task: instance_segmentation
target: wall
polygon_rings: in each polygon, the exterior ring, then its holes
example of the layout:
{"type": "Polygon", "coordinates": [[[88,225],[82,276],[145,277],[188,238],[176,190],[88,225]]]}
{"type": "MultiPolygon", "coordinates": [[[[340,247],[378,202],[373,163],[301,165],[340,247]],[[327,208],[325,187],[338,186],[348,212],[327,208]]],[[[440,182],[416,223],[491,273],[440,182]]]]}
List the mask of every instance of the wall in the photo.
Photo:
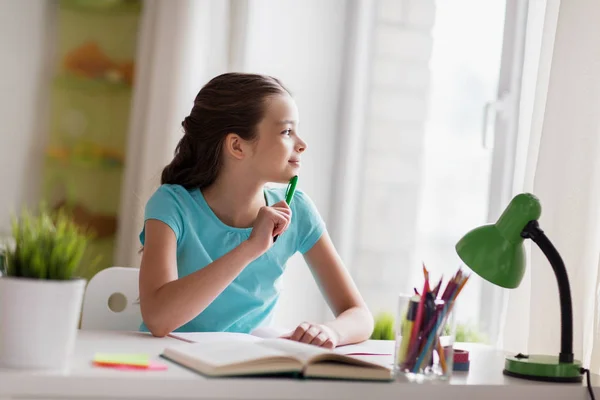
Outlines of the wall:
{"type": "Polygon", "coordinates": [[[19,210],[22,204],[35,205],[40,191],[40,175],[45,133],[45,92],[50,68],[45,64],[50,46],[45,42],[52,19],[51,2],[36,0],[21,0],[17,1],[3,0],[0,3],[0,52],[3,56],[0,65],[0,119],[2,123],[0,130],[0,236],[5,235],[9,229],[11,213],[19,210]]]}
{"type": "MultiPolygon", "coordinates": [[[[290,0],[273,1],[263,0],[249,0],[247,7],[247,29],[242,60],[238,60],[245,71],[271,74],[281,79],[292,92],[298,106],[300,115],[300,133],[309,146],[304,156],[299,186],[311,196],[326,222],[328,221],[328,209],[332,200],[330,185],[334,166],[335,140],[338,127],[337,116],[340,89],[344,42],[344,23],[346,2],[342,0],[323,1],[319,0],[298,1],[290,0]]],[[[297,255],[289,261],[283,284],[283,293],[275,320],[279,325],[294,325],[305,320],[322,320],[326,306],[310,273],[301,256],[297,255]],[[293,309],[293,316],[288,311],[293,309]]]]}
{"type": "Polygon", "coordinates": [[[411,272],[416,268],[415,252],[417,232],[417,213],[422,180],[422,166],[431,74],[429,65],[433,43],[431,32],[435,18],[435,0],[410,1],[406,0],[379,0],[376,7],[374,25],[369,109],[366,116],[366,132],[362,180],[362,193],[359,205],[352,270],[359,289],[373,313],[393,311],[398,293],[407,290],[411,272]]]}

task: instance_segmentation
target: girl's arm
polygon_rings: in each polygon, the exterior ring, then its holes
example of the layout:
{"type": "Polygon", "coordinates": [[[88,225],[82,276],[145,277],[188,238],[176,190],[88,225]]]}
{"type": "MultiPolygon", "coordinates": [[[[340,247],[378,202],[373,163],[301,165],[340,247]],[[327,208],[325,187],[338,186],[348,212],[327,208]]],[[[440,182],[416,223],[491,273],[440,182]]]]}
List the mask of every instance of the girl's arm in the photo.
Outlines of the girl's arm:
{"type": "Polygon", "coordinates": [[[290,339],[327,347],[331,347],[363,341],[368,339],[373,331],[374,323],[372,316],[337,252],[326,230],[317,242],[304,256],[320,285],[336,318],[332,321],[323,325],[304,323],[299,325],[291,336],[290,339]]]}
{"type": "Polygon", "coordinates": [[[140,305],[143,321],[154,336],[164,336],[193,319],[205,309],[239,274],[246,266],[266,251],[273,244],[273,236],[280,234],[287,229],[291,216],[291,212],[286,204],[279,203],[271,207],[263,207],[259,213],[249,239],[228,253],[198,271],[178,279],[177,266],[177,243],[175,234],[169,226],[161,221],[150,219],[145,222],[145,241],[140,270],[139,286],[140,292],[140,305]]]}

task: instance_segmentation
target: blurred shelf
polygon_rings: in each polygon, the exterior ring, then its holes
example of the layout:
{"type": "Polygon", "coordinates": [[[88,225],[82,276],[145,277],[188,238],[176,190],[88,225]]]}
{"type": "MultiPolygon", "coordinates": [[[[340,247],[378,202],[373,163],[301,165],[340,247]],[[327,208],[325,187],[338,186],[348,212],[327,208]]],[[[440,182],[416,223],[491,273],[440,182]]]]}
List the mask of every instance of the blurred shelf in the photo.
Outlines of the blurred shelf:
{"type": "Polygon", "coordinates": [[[133,88],[129,85],[122,82],[113,82],[103,79],[94,79],[81,77],[70,74],[66,74],[62,75],[59,75],[54,78],[54,84],[58,87],[71,90],[77,90],[89,92],[120,93],[130,92],[133,88]]]}
{"type": "Polygon", "coordinates": [[[119,161],[107,159],[97,160],[87,159],[83,157],[75,157],[61,158],[51,155],[47,155],[46,159],[50,166],[66,168],[75,168],[79,169],[112,172],[122,172],[124,165],[119,161]]]}
{"type": "Polygon", "coordinates": [[[142,2],[139,0],[60,0],[60,8],[66,10],[71,10],[84,13],[103,14],[139,13],[142,8],[142,2]]]}

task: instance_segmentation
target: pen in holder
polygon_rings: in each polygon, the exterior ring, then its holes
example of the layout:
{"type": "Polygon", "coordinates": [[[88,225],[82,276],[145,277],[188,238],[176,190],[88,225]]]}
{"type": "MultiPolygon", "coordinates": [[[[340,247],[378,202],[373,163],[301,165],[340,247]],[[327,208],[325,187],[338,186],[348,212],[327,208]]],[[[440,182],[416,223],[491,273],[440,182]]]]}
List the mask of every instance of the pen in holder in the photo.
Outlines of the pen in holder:
{"type": "Polygon", "coordinates": [[[445,289],[441,290],[442,280],[433,288],[429,287],[428,274],[424,267],[425,281],[420,295],[416,289],[414,295],[400,295],[398,306],[398,323],[396,329],[394,364],[394,371],[397,376],[404,376],[410,381],[420,381],[435,379],[448,379],[452,376],[453,364],[453,352],[456,328],[455,309],[455,302],[457,297],[469,278],[459,270],[448,283],[445,289]]]}

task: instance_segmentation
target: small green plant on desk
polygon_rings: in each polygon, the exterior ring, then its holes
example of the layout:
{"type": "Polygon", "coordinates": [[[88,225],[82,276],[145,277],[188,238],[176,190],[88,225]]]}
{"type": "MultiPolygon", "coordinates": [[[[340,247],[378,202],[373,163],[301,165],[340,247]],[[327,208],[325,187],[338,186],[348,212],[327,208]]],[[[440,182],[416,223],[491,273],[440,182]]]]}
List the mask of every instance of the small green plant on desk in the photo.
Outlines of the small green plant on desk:
{"type": "Polygon", "coordinates": [[[9,277],[48,280],[67,280],[74,279],[77,275],[81,260],[90,237],[80,231],[67,215],[62,212],[52,215],[42,207],[39,215],[34,215],[25,209],[19,219],[13,219],[12,230],[14,245],[12,249],[7,248],[1,256],[4,264],[4,274],[9,277]]]}
{"type": "MultiPolygon", "coordinates": [[[[487,343],[488,340],[486,336],[476,328],[473,324],[465,323],[457,323],[456,327],[455,338],[455,342],[459,342],[466,343],[468,342],[473,343],[487,343]]],[[[444,329],[444,334],[449,334],[449,330],[447,326],[444,329]]]]}
{"type": "MultiPolygon", "coordinates": [[[[375,318],[375,326],[370,339],[375,340],[395,340],[395,319],[392,313],[380,313],[375,318]]],[[[487,343],[487,339],[485,335],[478,330],[474,325],[466,323],[457,323],[456,327],[455,342],[462,342],[487,343]]],[[[450,334],[449,327],[445,327],[443,334],[448,335],[450,334]]]]}
{"type": "Polygon", "coordinates": [[[394,316],[390,313],[379,313],[375,318],[375,326],[370,339],[375,340],[395,340],[395,321],[394,316]]]}
{"type": "Polygon", "coordinates": [[[0,354],[0,364],[8,368],[27,369],[49,369],[66,370],[73,350],[86,281],[78,277],[79,270],[83,254],[90,238],[87,234],[81,232],[69,216],[61,212],[54,214],[42,207],[37,216],[25,209],[19,218],[13,218],[11,244],[3,249],[2,262],[4,271],[0,279],[0,304],[10,304],[11,312],[0,313],[0,348],[5,350],[0,354]]]}

